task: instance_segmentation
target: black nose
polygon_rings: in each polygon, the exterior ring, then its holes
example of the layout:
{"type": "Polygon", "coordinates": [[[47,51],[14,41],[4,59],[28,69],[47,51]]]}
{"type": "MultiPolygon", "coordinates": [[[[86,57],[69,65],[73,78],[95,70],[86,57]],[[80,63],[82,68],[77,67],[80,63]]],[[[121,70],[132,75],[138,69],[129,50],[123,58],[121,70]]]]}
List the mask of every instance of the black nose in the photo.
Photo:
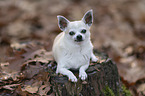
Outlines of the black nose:
{"type": "Polygon", "coordinates": [[[82,41],[82,35],[78,35],[77,38],[78,41],[82,41]]]}

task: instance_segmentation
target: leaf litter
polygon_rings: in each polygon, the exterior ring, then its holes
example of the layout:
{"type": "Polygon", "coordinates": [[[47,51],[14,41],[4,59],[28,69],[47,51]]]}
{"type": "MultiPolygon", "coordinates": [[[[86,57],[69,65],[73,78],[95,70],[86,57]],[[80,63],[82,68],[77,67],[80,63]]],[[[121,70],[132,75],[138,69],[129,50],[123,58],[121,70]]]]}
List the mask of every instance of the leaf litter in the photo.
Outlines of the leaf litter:
{"type": "MultiPolygon", "coordinates": [[[[56,68],[51,55],[52,53],[50,52],[54,38],[60,31],[57,25],[57,20],[56,15],[60,14],[66,17],[71,20],[75,20],[80,19],[86,10],[93,9],[94,15],[94,20],[93,25],[91,29],[91,39],[95,49],[101,50],[106,52],[116,63],[123,83],[136,95],[144,94],[145,71],[145,46],[144,39],[145,33],[144,29],[145,23],[145,5],[144,7],[145,1],[143,0],[114,0],[116,1],[108,0],[93,0],[89,1],[85,0],[62,0],[64,1],[54,0],[50,1],[44,0],[27,0],[23,1],[15,0],[1,0],[0,3],[0,48],[1,52],[0,57],[0,87],[2,90],[0,94],[6,95],[7,94],[27,96],[37,95],[49,93],[50,94],[55,94],[50,92],[50,85],[44,81],[44,77],[37,81],[33,78],[38,79],[40,74],[44,74],[49,77],[51,70],[47,71],[45,70],[47,65],[52,68],[56,68]],[[32,89],[34,93],[28,92],[28,89],[32,89]],[[38,81],[38,84],[33,83],[38,81]],[[10,89],[14,90],[16,91],[10,91],[10,89]]],[[[105,58],[99,58],[98,63],[90,63],[93,64],[101,63],[105,62],[105,58]]]]}
{"type": "Polygon", "coordinates": [[[0,80],[2,81],[0,82],[9,82],[8,84],[6,83],[0,83],[0,89],[5,89],[10,90],[15,92],[11,95],[20,95],[24,96],[33,94],[40,95],[47,95],[48,93],[51,94],[50,89],[51,91],[51,85],[49,82],[49,73],[44,69],[48,68],[47,66],[53,58],[52,57],[52,53],[47,51],[43,48],[36,47],[36,45],[30,45],[28,44],[25,48],[21,49],[21,51],[16,52],[17,54],[12,58],[10,58],[9,62],[4,63],[0,64],[3,66],[1,66],[4,71],[3,70],[3,74],[0,80]],[[11,84],[10,82],[11,80],[11,84]]]}

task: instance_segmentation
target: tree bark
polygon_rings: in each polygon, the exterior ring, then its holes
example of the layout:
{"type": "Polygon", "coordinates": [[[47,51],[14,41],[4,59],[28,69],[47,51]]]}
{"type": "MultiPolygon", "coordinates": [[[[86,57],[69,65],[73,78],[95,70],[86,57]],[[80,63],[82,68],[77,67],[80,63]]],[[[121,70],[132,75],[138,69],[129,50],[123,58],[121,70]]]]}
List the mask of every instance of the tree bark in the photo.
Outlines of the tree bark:
{"type": "MultiPolygon", "coordinates": [[[[56,94],[56,96],[107,96],[112,96],[112,94],[116,94],[114,95],[116,96],[120,94],[120,78],[118,72],[118,70],[115,63],[113,63],[111,59],[103,53],[97,53],[97,57],[98,56],[104,61],[100,63],[95,63],[91,64],[87,70],[86,71],[88,75],[88,77],[85,81],[81,81],[79,78],[77,83],[74,83],[70,81],[69,82],[66,76],[58,75],[51,75],[50,83],[51,82],[53,88],[52,88],[53,90],[56,94]]],[[[73,72],[77,77],[78,79],[78,73],[77,71],[73,71],[73,72]]]]}

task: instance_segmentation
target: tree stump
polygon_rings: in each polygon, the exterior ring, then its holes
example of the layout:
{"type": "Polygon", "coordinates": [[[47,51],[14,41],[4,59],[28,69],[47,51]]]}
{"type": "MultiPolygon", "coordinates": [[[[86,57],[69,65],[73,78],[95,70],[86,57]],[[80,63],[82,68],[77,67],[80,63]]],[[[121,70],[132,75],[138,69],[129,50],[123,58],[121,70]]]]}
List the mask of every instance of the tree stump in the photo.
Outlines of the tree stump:
{"type": "MultiPolygon", "coordinates": [[[[72,83],[74,82],[69,81],[67,77],[62,75],[54,75],[55,73],[55,67],[51,68],[53,69],[50,75],[51,76],[50,83],[51,83],[53,88],[52,89],[54,93],[55,91],[56,96],[112,96],[112,94],[116,94],[113,96],[116,96],[120,94],[120,78],[118,72],[118,70],[115,63],[113,63],[111,59],[105,54],[101,52],[95,52],[98,57],[100,58],[100,62],[96,63],[91,63],[89,67],[86,71],[88,75],[88,77],[85,81],[81,81],[79,78],[77,83],[72,83]]],[[[77,77],[78,79],[78,71],[73,71],[72,69],[72,71],[77,77]]]]}

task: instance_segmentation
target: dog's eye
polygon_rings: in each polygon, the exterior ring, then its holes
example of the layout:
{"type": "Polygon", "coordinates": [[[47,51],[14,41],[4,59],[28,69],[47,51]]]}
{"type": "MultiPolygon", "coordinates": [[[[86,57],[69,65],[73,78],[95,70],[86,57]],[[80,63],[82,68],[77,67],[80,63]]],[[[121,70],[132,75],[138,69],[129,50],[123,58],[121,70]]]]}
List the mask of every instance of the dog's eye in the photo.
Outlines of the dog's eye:
{"type": "Polygon", "coordinates": [[[80,32],[82,33],[86,33],[86,30],[84,29],[80,32]]]}
{"type": "Polygon", "coordinates": [[[75,32],[71,31],[70,30],[69,35],[71,35],[71,36],[75,34],[75,32]]]}

